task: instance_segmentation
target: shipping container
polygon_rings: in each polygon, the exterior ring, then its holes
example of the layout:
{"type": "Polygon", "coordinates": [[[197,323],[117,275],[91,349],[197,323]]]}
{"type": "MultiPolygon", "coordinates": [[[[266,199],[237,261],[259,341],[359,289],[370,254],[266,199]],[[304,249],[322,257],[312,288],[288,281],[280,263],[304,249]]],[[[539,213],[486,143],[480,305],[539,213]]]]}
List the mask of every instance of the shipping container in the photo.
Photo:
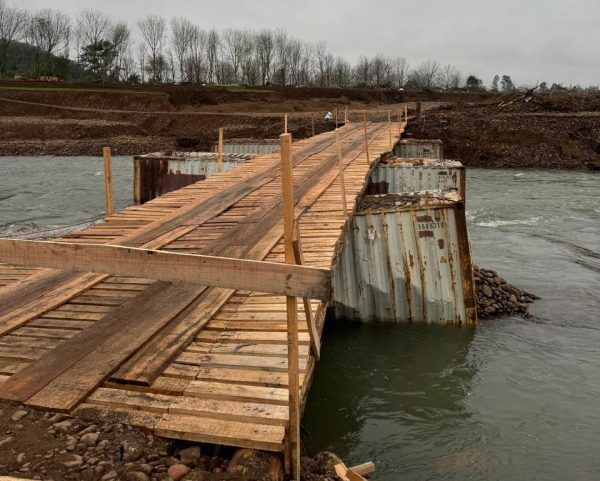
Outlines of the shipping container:
{"type": "Polygon", "coordinates": [[[466,199],[466,173],[464,167],[460,162],[452,160],[441,160],[422,158],[409,158],[389,157],[384,159],[374,168],[369,180],[367,188],[367,194],[395,194],[415,192],[440,192],[453,190],[459,192],[462,199],[466,199]]]}
{"type": "MultiPolygon", "coordinates": [[[[218,170],[218,157],[216,153],[202,152],[191,152],[179,153],[153,153],[134,157],[134,202],[140,204],[144,203],[166,193],[176,190],[216,174],[218,170]]],[[[225,171],[255,157],[251,154],[223,154],[222,170],[225,171]]]]}
{"type": "MultiPolygon", "coordinates": [[[[274,140],[270,142],[254,143],[246,143],[242,142],[238,143],[231,142],[223,143],[223,153],[232,154],[251,154],[260,155],[269,154],[279,149],[280,145],[279,141],[274,140]]],[[[217,152],[218,144],[214,143],[211,148],[212,152],[217,152]]]]}
{"type": "Polygon", "coordinates": [[[356,214],[350,221],[334,273],[335,314],[337,318],[371,321],[415,322],[437,324],[475,325],[477,321],[473,271],[465,217],[464,203],[456,192],[446,192],[440,195],[424,194],[396,194],[365,196],[361,201],[356,214]]]}
{"type": "Polygon", "coordinates": [[[393,155],[405,158],[420,158],[443,159],[443,142],[438,139],[402,139],[393,147],[393,155]]]}

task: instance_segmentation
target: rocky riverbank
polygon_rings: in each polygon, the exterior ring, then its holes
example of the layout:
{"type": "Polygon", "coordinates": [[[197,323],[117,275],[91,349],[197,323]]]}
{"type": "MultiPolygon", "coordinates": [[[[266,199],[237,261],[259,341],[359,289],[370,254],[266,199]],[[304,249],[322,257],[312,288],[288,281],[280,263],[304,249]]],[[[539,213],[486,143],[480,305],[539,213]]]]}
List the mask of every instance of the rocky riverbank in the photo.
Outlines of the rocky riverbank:
{"type": "MultiPolygon", "coordinates": [[[[284,479],[281,464],[276,456],[263,452],[189,443],[159,438],[126,424],[116,415],[104,415],[94,410],[86,410],[76,417],[39,411],[23,407],[13,403],[0,403],[0,475],[47,481],[280,481],[284,479]]],[[[312,458],[302,458],[302,480],[319,481],[337,480],[330,456],[324,452],[312,458]]]]}
{"type": "Polygon", "coordinates": [[[482,319],[507,315],[519,315],[525,317],[529,317],[528,309],[530,304],[534,302],[538,297],[525,291],[511,285],[504,279],[499,276],[496,271],[485,269],[475,265],[474,272],[477,300],[477,311],[479,319],[482,319]]]}

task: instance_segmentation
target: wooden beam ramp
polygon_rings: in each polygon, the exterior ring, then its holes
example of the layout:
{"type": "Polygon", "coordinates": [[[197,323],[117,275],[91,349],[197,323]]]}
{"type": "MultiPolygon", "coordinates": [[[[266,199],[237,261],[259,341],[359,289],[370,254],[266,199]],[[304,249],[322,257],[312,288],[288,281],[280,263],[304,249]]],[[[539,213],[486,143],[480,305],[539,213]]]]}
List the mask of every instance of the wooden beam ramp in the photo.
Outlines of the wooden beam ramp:
{"type": "Polygon", "coordinates": [[[367,147],[371,162],[390,149],[391,138],[396,141],[404,125],[399,122],[369,122],[349,124],[339,129],[342,165],[339,169],[335,133],[331,132],[293,143],[293,181],[285,201],[295,217],[294,254],[297,265],[284,265],[288,251],[284,238],[281,156],[279,152],[255,158],[242,165],[139,206],[131,206],[107,218],[104,223],[74,233],[53,243],[0,240],[0,355],[0,398],[19,401],[33,407],[60,412],[78,412],[90,409],[120,413],[131,424],[145,428],[160,436],[275,451],[286,451],[289,421],[288,362],[288,299],[305,298],[296,304],[299,385],[302,410],[319,350],[330,284],[329,279],[347,222],[342,194],[351,213],[371,168],[367,161],[367,147]]]}

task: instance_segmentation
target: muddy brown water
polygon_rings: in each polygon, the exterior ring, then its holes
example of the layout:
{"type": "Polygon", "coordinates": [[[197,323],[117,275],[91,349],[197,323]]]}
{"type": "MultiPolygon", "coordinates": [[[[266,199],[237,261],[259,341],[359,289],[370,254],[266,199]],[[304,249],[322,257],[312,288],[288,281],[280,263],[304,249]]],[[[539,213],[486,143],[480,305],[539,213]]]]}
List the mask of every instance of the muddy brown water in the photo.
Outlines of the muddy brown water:
{"type": "MultiPolygon", "coordinates": [[[[600,479],[600,294],[600,175],[582,172],[491,170],[469,169],[467,214],[475,261],[485,267],[495,269],[510,282],[542,297],[532,308],[533,319],[507,318],[489,320],[473,330],[422,326],[329,322],[303,422],[304,444],[309,454],[326,449],[335,451],[350,465],[373,459],[378,468],[375,479],[386,481],[399,480],[589,480],[600,479]]],[[[0,158],[0,226],[0,235],[83,222],[103,215],[102,160],[89,157],[0,158]]],[[[132,157],[114,158],[113,171],[116,206],[120,209],[132,201],[132,157]]]]}

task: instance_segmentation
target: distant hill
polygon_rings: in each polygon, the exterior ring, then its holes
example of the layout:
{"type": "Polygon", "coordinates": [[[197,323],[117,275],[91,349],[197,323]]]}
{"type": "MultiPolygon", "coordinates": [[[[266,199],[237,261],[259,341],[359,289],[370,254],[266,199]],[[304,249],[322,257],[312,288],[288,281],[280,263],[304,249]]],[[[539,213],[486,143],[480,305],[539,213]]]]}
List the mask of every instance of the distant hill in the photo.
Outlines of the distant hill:
{"type": "Polygon", "coordinates": [[[74,61],[60,57],[52,56],[48,65],[43,65],[47,62],[40,62],[39,60],[44,58],[42,52],[37,48],[28,44],[20,42],[12,43],[7,56],[7,77],[11,78],[16,75],[20,75],[29,78],[36,78],[40,75],[50,75],[57,76],[61,79],[70,80],[85,80],[87,76],[86,71],[74,61]]]}

